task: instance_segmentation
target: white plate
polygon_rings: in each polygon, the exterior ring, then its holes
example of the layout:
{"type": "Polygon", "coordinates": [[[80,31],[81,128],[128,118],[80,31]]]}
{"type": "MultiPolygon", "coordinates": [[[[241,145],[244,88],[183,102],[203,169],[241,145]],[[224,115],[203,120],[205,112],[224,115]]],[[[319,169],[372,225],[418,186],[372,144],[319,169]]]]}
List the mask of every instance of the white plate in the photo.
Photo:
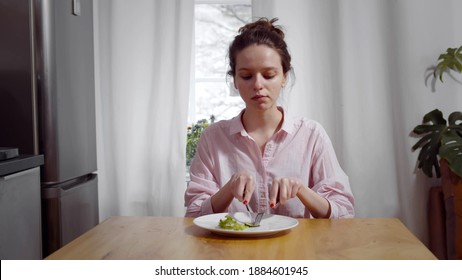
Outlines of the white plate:
{"type": "MultiPolygon", "coordinates": [[[[252,227],[242,230],[223,229],[219,227],[219,220],[224,218],[228,213],[219,213],[215,214],[207,215],[195,218],[192,222],[197,226],[209,230],[212,232],[223,235],[242,236],[246,236],[250,237],[255,236],[261,236],[272,235],[292,228],[298,225],[298,221],[292,217],[269,214],[264,214],[264,215],[259,227],[252,227]]],[[[249,214],[245,212],[237,212],[235,213],[229,213],[230,216],[237,220],[238,222],[243,223],[250,222],[249,214]]]]}

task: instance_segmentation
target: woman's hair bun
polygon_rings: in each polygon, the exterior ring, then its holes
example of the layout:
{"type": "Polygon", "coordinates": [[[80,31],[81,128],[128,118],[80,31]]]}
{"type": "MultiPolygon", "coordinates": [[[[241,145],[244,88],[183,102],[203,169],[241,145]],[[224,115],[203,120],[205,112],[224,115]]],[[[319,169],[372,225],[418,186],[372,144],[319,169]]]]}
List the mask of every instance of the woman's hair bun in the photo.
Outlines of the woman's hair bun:
{"type": "Polygon", "coordinates": [[[242,34],[251,31],[264,31],[262,30],[273,32],[280,36],[283,40],[285,35],[283,31],[281,26],[273,24],[278,20],[278,18],[274,18],[270,20],[267,18],[263,17],[254,22],[248,24],[244,26],[239,29],[239,33],[242,34]]]}

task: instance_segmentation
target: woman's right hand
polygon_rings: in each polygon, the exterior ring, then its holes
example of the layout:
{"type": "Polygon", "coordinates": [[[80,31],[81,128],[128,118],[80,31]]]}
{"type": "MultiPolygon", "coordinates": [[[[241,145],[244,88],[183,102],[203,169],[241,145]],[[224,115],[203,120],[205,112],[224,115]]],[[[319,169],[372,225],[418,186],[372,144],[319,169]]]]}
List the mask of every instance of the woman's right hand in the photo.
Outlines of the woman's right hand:
{"type": "Polygon", "coordinates": [[[255,180],[253,176],[249,172],[245,171],[241,171],[232,175],[229,181],[216,193],[212,196],[211,201],[213,210],[215,213],[224,212],[228,207],[234,198],[238,199],[238,200],[244,204],[247,204],[250,200],[255,189],[255,180]]]}
{"type": "Polygon", "coordinates": [[[235,173],[228,182],[224,187],[230,189],[231,193],[232,193],[233,197],[237,199],[244,204],[247,204],[250,200],[255,189],[254,177],[250,173],[246,171],[243,171],[235,173]]]}

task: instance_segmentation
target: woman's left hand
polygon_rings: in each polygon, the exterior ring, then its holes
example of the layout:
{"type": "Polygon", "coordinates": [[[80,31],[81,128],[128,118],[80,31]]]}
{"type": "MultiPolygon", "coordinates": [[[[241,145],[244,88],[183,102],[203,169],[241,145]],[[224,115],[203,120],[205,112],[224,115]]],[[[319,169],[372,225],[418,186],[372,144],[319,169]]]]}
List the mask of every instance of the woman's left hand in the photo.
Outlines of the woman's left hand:
{"type": "Polygon", "coordinates": [[[329,218],[331,214],[331,209],[330,204],[327,199],[322,197],[306,186],[305,186],[301,180],[292,178],[273,178],[272,188],[270,194],[270,207],[273,208],[279,203],[283,205],[290,199],[298,197],[305,207],[309,210],[313,217],[318,218],[329,218]]]}
{"type": "Polygon", "coordinates": [[[283,206],[289,199],[297,197],[300,190],[305,187],[301,180],[293,178],[273,178],[272,188],[270,194],[270,208],[274,208],[278,202],[283,206]]]}

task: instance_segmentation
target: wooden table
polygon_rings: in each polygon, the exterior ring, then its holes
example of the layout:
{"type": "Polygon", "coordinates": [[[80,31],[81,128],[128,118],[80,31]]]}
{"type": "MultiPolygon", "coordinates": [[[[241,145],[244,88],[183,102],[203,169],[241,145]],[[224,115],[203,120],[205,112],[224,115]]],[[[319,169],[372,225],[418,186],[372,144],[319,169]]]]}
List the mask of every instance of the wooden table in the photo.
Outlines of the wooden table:
{"type": "Polygon", "coordinates": [[[204,259],[256,259],[261,260],[270,259],[274,260],[283,259],[427,259],[437,259],[397,218],[375,219],[299,219],[299,225],[291,230],[271,236],[247,238],[220,236],[195,226],[192,218],[168,217],[111,217],[46,258],[49,259],[161,259],[172,260],[179,259],[183,260],[204,259]]]}

